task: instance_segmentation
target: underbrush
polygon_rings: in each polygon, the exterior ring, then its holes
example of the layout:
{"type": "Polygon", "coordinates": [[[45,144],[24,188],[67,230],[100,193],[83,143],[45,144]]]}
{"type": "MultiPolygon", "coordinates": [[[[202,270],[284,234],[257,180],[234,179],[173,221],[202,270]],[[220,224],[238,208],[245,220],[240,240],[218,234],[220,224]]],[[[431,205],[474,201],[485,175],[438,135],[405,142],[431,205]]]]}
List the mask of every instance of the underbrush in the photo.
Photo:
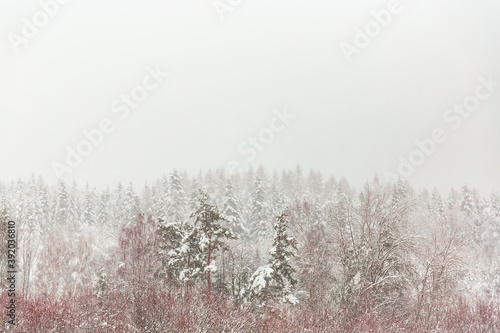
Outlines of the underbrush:
{"type": "MultiPolygon", "coordinates": [[[[122,290],[111,292],[100,298],[90,293],[85,295],[67,296],[56,298],[49,295],[41,295],[24,301],[18,295],[16,310],[16,327],[5,323],[6,332],[38,333],[59,332],[186,332],[357,332],[500,332],[500,312],[498,303],[490,302],[479,299],[472,301],[460,299],[455,303],[442,308],[430,318],[416,322],[411,316],[395,316],[368,309],[356,314],[325,308],[319,304],[313,307],[305,304],[294,306],[259,306],[255,304],[239,304],[232,299],[215,294],[209,301],[202,293],[194,291],[189,295],[165,291],[150,287],[139,292],[129,292],[122,290]]],[[[2,309],[9,302],[5,293],[1,299],[2,309]]]]}

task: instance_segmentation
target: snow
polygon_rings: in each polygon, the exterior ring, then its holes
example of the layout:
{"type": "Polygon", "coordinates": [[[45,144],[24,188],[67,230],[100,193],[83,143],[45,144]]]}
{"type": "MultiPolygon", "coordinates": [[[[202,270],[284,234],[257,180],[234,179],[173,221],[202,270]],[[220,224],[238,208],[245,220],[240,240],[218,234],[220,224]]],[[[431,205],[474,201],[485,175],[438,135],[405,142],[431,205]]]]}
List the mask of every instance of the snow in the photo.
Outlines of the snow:
{"type": "Polygon", "coordinates": [[[186,274],[188,270],[186,269],[185,269],[181,271],[179,275],[179,279],[182,281],[187,281],[188,279],[187,277],[186,279],[186,274]]]}
{"type": "Polygon", "coordinates": [[[283,302],[285,302],[289,303],[293,305],[295,305],[299,303],[299,301],[293,294],[289,294],[283,297],[283,302]]]}
{"type": "Polygon", "coordinates": [[[218,268],[216,265],[212,264],[207,266],[206,266],[204,270],[206,272],[210,271],[211,272],[215,272],[219,269],[218,268]]]}
{"type": "Polygon", "coordinates": [[[251,289],[258,292],[266,287],[267,283],[267,279],[271,278],[273,271],[273,269],[269,266],[271,265],[267,265],[259,267],[253,275],[253,282],[251,286],[251,289]]]}
{"type": "Polygon", "coordinates": [[[208,243],[209,243],[209,239],[204,235],[202,235],[200,239],[200,246],[203,250],[208,243]]]}
{"type": "Polygon", "coordinates": [[[357,274],[354,276],[353,281],[355,285],[358,285],[360,281],[360,274],[358,271],[357,274]]]}
{"type": "Polygon", "coordinates": [[[182,253],[187,253],[189,249],[189,246],[187,244],[183,244],[179,249],[179,252],[182,253]]]}

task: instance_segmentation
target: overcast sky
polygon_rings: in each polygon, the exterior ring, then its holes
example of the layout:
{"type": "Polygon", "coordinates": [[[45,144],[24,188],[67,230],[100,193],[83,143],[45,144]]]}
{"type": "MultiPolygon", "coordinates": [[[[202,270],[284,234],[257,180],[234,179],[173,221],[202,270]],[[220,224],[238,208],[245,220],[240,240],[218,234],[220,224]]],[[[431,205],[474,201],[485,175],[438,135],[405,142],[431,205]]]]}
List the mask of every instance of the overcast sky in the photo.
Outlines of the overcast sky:
{"type": "Polygon", "coordinates": [[[73,0],[65,4],[43,6],[53,16],[45,15],[39,1],[0,0],[0,153],[0,180],[5,181],[40,173],[49,182],[56,182],[55,164],[65,180],[75,179],[96,186],[132,181],[139,183],[154,180],[175,168],[195,174],[200,170],[237,165],[261,164],[270,170],[290,169],[300,164],[304,170],[315,169],[338,178],[344,176],[357,187],[377,172],[381,178],[400,169],[413,186],[446,189],[467,183],[488,195],[491,190],[500,190],[500,84],[500,42],[500,2],[494,0],[474,1],[389,1],[203,0],[121,1],[73,0]],[[98,128],[103,121],[106,134],[94,136],[91,154],[72,159],[74,167],[67,165],[68,150],[90,149],[82,132],[98,128]],[[418,152],[415,140],[428,140],[434,131],[441,142],[425,146],[428,156],[418,152]],[[458,113],[450,109],[466,100],[474,111],[458,113]],[[139,102],[128,106],[122,99],[134,92],[139,102]],[[401,166],[401,157],[415,165],[412,172],[401,166]],[[358,32],[368,29],[371,37],[358,32]]]}

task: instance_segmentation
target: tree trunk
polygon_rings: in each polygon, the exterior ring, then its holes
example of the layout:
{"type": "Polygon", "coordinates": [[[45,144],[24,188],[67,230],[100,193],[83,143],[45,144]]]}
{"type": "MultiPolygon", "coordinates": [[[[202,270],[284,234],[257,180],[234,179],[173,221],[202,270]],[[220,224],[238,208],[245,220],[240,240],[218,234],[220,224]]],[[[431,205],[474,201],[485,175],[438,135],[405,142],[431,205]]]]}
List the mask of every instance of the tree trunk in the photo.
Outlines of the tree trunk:
{"type": "MultiPolygon", "coordinates": [[[[211,272],[209,269],[208,274],[208,300],[210,300],[211,296],[211,291],[212,287],[211,282],[211,272]]],[[[211,239],[209,240],[208,249],[208,266],[210,266],[211,260],[211,239]]]]}

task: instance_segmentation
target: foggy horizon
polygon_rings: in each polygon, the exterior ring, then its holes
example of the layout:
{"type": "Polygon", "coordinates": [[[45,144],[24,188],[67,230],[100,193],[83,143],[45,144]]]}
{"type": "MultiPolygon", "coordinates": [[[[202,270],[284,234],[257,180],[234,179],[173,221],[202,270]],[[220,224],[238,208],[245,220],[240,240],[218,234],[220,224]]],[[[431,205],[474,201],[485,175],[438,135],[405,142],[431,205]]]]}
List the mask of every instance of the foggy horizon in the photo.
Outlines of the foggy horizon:
{"type": "Polygon", "coordinates": [[[226,8],[216,1],[199,7],[194,1],[157,3],[149,7],[128,1],[116,3],[62,1],[58,8],[8,1],[0,15],[3,24],[0,57],[3,73],[0,88],[3,92],[0,148],[7,160],[0,168],[0,179],[6,182],[40,173],[48,183],[55,183],[68,158],[87,137],[83,132],[92,134],[104,120],[109,132],[94,136],[95,144],[79,147],[91,151],[60,177],[99,187],[132,181],[139,185],[159,178],[175,169],[194,175],[201,171],[264,166],[269,172],[293,169],[299,164],[306,175],[311,170],[319,170],[326,177],[345,178],[358,189],[376,173],[383,182],[401,176],[416,189],[439,189],[443,194],[467,184],[484,194],[500,190],[499,113],[500,52],[498,4],[448,1],[439,4],[407,1],[341,3],[319,2],[307,7],[296,2],[243,3],[226,8]],[[271,123],[282,109],[291,114],[289,118],[271,123]],[[428,143],[436,130],[441,142],[428,143]],[[456,108],[469,102],[472,111],[456,108]],[[44,11],[49,13],[47,23],[43,17],[44,11]]]}

